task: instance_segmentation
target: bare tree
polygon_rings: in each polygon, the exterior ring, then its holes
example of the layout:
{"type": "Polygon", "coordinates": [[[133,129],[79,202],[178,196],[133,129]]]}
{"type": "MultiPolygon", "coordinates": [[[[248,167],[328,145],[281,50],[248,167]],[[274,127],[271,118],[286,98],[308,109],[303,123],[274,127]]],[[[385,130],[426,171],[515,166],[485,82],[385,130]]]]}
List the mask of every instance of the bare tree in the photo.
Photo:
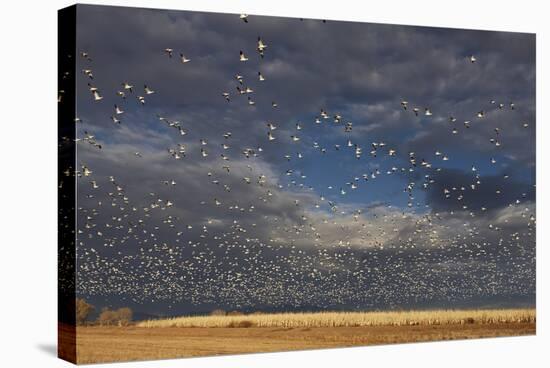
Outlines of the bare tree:
{"type": "Polygon", "coordinates": [[[105,307],[102,310],[98,317],[97,322],[102,326],[107,326],[115,324],[117,320],[115,311],[109,309],[105,307]]]}
{"type": "Polygon", "coordinates": [[[98,317],[98,323],[103,326],[109,326],[114,325],[125,326],[129,325],[132,320],[133,314],[132,310],[128,307],[124,307],[116,310],[111,310],[107,308],[103,308],[102,311],[98,317]]]}
{"type": "Polygon", "coordinates": [[[225,316],[227,314],[225,310],[221,309],[215,309],[210,312],[210,315],[215,316],[225,316]]]}
{"type": "Polygon", "coordinates": [[[133,313],[131,309],[127,307],[117,309],[116,313],[118,320],[118,324],[122,326],[127,326],[132,321],[133,313]]]}
{"type": "Polygon", "coordinates": [[[93,311],[95,309],[94,306],[86,302],[84,299],[80,298],[76,298],[76,321],[77,325],[84,325],[86,322],[89,316],[93,311]]]}

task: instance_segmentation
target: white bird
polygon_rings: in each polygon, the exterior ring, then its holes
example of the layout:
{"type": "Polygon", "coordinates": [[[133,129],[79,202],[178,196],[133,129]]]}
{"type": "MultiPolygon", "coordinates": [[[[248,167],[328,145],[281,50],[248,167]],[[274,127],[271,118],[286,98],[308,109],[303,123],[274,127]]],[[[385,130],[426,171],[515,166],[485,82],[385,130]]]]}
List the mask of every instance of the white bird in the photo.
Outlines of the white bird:
{"type": "Polygon", "coordinates": [[[91,69],[83,69],[82,72],[91,79],[93,79],[93,74],[91,69]]]}
{"type": "Polygon", "coordinates": [[[114,106],[115,110],[115,112],[118,116],[119,115],[123,113],[125,112],[123,110],[119,108],[119,106],[115,104],[114,106]]]}
{"type": "Polygon", "coordinates": [[[265,79],[263,75],[262,76],[261,72],[258,72],[259,80],[260,81],[265,81],[265,79]]]}
{"type": "Polygon", "coordinates": [[[144,90],[147,95],[149,95],[155,93],[155,91],[150,89],[147,85],[144,85],[144,90]]]}
{"type": "Polygon", "coordinates": [[[266,45],[261,38],[262,37],[258,37],[257,48],[257,50],[262,58],[264,57],[264,51],[267,47],[267,43],[266,45]]]}
{"type": "Polygon", "coordinates": [[[243,51],[241,49],[240,54],[240,60],[241,62],[245,62],[249,60],[245,55],[243,51]]]}
{"type": "Polygon", "coordinates": [[[92,172],[88,167],[83,165],[82,168],[82,172],[85,177],[86,175],[86,177],[91,175],[92,173],[92,172]]]}
{"type": "Polygon", "coordinates": [[[180,53],[180,57],[181,63],[185,64],[186,63],[190,62],[192,60],[187,58],[183,55],[185,54],[180,53]]]}
{"type": "Polygon", "coordinates": [[[129,90],[132,94],[132,91],[133,85],[128,84],[130,83],[125,82],[123,83],[122,84],[122,85],[125,90],[129,90]]]}
{"type": "Polygon", "coordinates": [[[98,93],[100,92],[96,90],[92,92],[95,102],[96,101],[102,100],[104,98],[98,93]]]}
{"type": "Polygon", "coordinates": [[[170,58],[172,57],[173,53],[173,49],[171,48],[165,48],[164,51],[169,57],[170,58]]]}
{"type": "Polygon", "coordinates": [[[240,14],[239,18],[242,20],[244,21],[242,22],[248,23],[248,15],[246,14],[240,14]]]}
{"type": "Polygon", "coordinates": [[[84,58],[88,61],[92,61],[92,60],[87,52],[82,51],[81,53],[80,51],[80,55],[83,59],[84,58]]]}
{"type": "Polygon", "coordinates": [[[475,56],[474,55],[470,55],[469,57],[469,61],[472,63],[475,63],[477,60],[475,56]]]}

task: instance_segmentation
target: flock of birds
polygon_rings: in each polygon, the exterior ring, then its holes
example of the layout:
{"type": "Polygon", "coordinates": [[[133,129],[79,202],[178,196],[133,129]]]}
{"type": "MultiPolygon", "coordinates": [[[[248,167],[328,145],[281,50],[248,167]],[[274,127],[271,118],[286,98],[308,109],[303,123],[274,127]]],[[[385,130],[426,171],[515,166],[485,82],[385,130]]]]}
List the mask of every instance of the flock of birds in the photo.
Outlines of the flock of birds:
{"type": "MultiPolygon", "coordinates": [[[[478,169],[472,164],[470,182],[445,187],[440,195],[455,206],[453,210],[441,212],[432,211],[414,198],[415,194],[437,183],[437,173],[445,170],[445,162],[454,159],[446,152],[434,147],[432,156],[421,156],[414,152],[399,152],[397,147],[383,141],[368,143],[353,137],[354,125],[347,117],[323,107],[309,122],[297,122],[290,128],[271,121],[265,123],[265,135],[253,146],[238,147],[241,131],[225,131],[191,142],[189,128],[180,122],[159,114],[155,117],[166,134],[179,143],[165,149],[166,160],[176,160],[175,166],[205,162],[204,177],[187,177],[188,182],[209,180],[203,191],[210,198],[190,198],[186,196],[186,184],[173,177],[158,178],[159,191],[139,194],[140,182],[121,182],[115,173],[96,172],[93,161],[63,169],[66,177],[76,175],[78,180],[77,291],[83,295],[101,295],[140,303],[160,301],[175,309],[183,303],[202,305],[224,304],[233,308],[359,308],[460,300],[493,295],[520,295],[534,282],[535,212],[523,192],[501,212],[501,220],[482,203],[474,208],[465,204],[468,196],[485,184],[478,169]],[[342,182],[322,188],[306,183],[307,175],[298,163],[311,155],[328,156],[332,154],[348,155],[354,159],[381,163],[342,182]],[[345,201],[346,196],[385,176],[398,174],[408,179],[403,188],[407,209],[382,205],[368,209],[354,208],[345,201]],[[280,158],[289,167],[277,178],[261,164],[265,151],[277,151],[286,145],[294,150],[280,158]],[[343,130],[342,141],[330,147],[311,140],[305,132],[321,125],[343,130]],[[210,215],[206,218],[194,217],[192,211],[182,212],[183,207],[199,208],[210,215]]],[[[106,93],[96,86],[93,69],[94,62],[88,52],[81,51],[80,62],[86,64],[81,73],[94,104],[105,104],[107,94],[116,96],[110,119],[115,126],[125,124],[125,115],[131,99],[146,107],[149,98],[161,98],[162,92],[152,85],[121,81],[118,90],[106,93]]],[[[487,105],[460,123],[456,117],[448,116],[450,138],[464,129],[475,129],[491,110],[511,111],[517,109],[513,102],[488,101],[487,105]]],[[[235,91],[219,91],[220,98],[230,105],[241,101],[253,107],[257,91],[249,86],[244,74],[234,73],[235,91]]],[[[107,144],[97,138],[80,118],[76,118],[79,135],[77,142],[101,151],[107,144]]],[[[395,107],[411,117],[434,118],[433,107],[417,105],[403,99],[395,107]]],[[[181,52],[169,47],[158,50],[171,62],[176,61],[187,67],[196,61],[181,52]]],[[[496,127],[488,142],[496,153],[487,160],[496,165],[503,129],[496,127]]],[[[258,36],[255,49],[260,61],[269,57],[270,43],[258,36]]],[[[245,68],[253,56],[239,49],[234,58],[245,68]]],[[[258,82],[265,82],[270,76],[254,70],[258,82]]],[[[146,152],[131,152],[136,160],[144,160],[146,152]]],[[[479,63],[475,55],[467,56],[465,63],[479,63]]],[[[240,21],[249,23],[249,15],[241,14],[240,21]]],[[[502,188],[494,187],[494,196],[501,195],[502,188]]],[[[529,128],[528,122],[518,122],[522,128],[529,128]]],[[[277,109],[279,104],[273,100],[270,107],[277,109]]]]}

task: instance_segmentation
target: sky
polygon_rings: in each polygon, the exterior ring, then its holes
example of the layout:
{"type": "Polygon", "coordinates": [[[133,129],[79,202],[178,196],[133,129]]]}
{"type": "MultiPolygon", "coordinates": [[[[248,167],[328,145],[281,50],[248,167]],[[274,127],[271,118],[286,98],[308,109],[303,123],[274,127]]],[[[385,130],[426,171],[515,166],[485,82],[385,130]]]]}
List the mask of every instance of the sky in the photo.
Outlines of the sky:
{"type": "Polygon", "coordinates": [[[77,9],[77,229],[77,294],[98,306],[128,306],[145,315],[203,314],[215,308],[249,311],[412,309],[535,305],[535,34],[435,28],[248,15],[245,22],[240,15],[80,5],[77,9]],[[260,56],[258,39],[266,46],[260,56]]]}

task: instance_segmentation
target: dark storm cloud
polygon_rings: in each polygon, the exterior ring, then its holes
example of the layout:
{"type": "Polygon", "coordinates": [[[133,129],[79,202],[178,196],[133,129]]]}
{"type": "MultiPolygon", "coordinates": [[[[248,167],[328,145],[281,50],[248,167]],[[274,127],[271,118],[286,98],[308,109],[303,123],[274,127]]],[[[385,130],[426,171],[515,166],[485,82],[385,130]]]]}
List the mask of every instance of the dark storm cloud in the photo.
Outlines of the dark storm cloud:
{"type": "MultiPolygon", "coordinates": [[[[315,21],[261,17],[247,25],[234,17],[217,14],[162,12],[151,10],[131,10],[132,16],[127,16],[126,9],[93,7],[82,12],[79,39],[81,47],[94,54],[98,63],[104,58],[109,60],[110,67],[97,72],[97,83],[108,83],[102,88],[113,90],[124,80],[131,80],[141,88],[141,83],[154,82],[163,96],[161,102],[151,98],[151,106],[167,114],[185,112],[191,119],[219,123],[221,111],[226,111],[227,105],[219,93],[226,90],[234,95],[225,119],[241,121],[239,128],[276,118],[277,122],[306,117],[311,121],[321,108],[340,113],[358,125],[382,124],[381,134],[415,124],[418,120],[404,114],[392,124],[387,124],[403,98],[421,107],[430,106],[436,115],[444,118],[453,115],[460,120],[469,120],[478,111],[486,108],[491,99],[506,103],[513,100],[519,108],[512,120],[518,127],[523,120],[534,123],[534,51],[534,36],[526,34],[504,34],[497,32],[455,31],[451,30],[355,23],[351,22],[323,23],[315,21]],[[234,74],[243,74],[247,84],[261,92],[251,96],[258,101],[254,108],[249,108],[240,96],[235,96],[234,74]],[[162,51],[166,47],[171,47],[196,61],[184,67],[176,61],[168,62],[162,51]],[[382,104],[387,107],[376,116],[354,115],[352,107],[382,104]],[[256,35],[260,35],[268,42],[267,58],[260,62],[254,49],[256,35]],[[245,68],[238,60],[238,50],[243,50],[252,58],[245,68]],[[465,57],[474,52],[482,62],[470,66],[465,57]],[[261,70],[267,79],[265,84],[257,82],[256,73],[261,70]],[[94,27],[91,23],[97,18],[103,19],[102,27],[94,27]],[[282,108],[276,111],[269,105],[276,100],[282,108]],[[101,38],[101,45],[93,42],[101,38]]],[[[515,129],[508,134],[516,139],[533,134],[534,130],[524,131],[515,129]]],[[[447,138],[449,132],[435,129],[430,135],[436,140],[447,138]]],[[[523,151],[522,147],[515,145],[509,149],[523,151]]],[[[512,125],[511,118],[506,118],[505,125],[512,125]]],[[[494,116],[501,123],[503,116],[494,116]]]]}
{"type": "Polygon", "coordinates": [[[454,210],[458,207],[465,206],[469,209],[478,211],[482,206],[488,210],[498,209],[524,202],[535,202],[535,189],[533,185],[512,178],[504,179],[505,174],[493,176],[480,176],[477,179],[475,171],[466,172],[451,169],[440,172],[434,175],[435,182],[428,187],[427,191],[426,201],[434,211],[445,211],[454,210]],[[445,190],[449,191],[449,198],[446,197],[445,190]]]}

